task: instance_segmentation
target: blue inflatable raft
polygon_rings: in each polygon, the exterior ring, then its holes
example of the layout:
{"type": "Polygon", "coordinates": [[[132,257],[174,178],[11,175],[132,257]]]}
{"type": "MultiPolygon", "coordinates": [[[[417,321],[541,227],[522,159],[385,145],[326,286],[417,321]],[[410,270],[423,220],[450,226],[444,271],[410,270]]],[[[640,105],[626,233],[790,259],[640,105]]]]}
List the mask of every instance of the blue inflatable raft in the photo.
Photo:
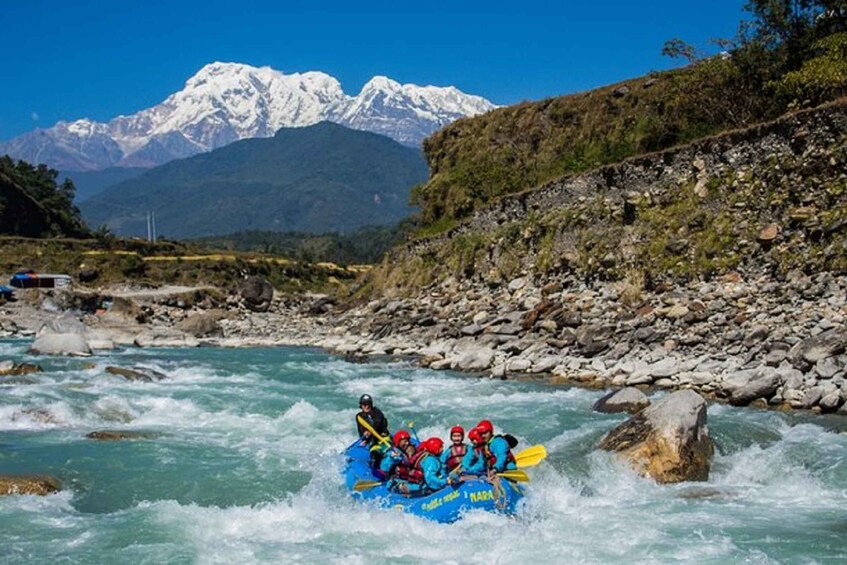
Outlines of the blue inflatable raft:
{"type": "Polygon", "coordinates": [[[472,510],[481,510],[514,515],[518,503],[523,497],[523,492],[518,484],[505,479],[498,480],[496,485],[485,479],[466,476],[464,481],[456,487],[449,486],[425,496],[411,497],[389,491],[384,484],[358,492],[352,488],[358,481],[378,481],[369,464],[369,450],[357,442],[345,450],[347,461],[344,471],[346,485],[353,497],[361,500],[372,501],[381,507],[402,510],[437,522],[448,523],[454,522],[462,517],[463,513],[472,510]]]}

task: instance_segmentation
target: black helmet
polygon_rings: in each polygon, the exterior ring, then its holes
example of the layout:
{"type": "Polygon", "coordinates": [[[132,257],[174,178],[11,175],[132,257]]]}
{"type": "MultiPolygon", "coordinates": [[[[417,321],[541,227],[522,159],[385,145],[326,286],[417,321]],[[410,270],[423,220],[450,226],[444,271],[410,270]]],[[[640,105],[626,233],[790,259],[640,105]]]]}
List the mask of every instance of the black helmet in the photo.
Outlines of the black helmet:
{"type": "Polygon", "coordinates": [[[367,394],[363,394],[360,398],[359,403],[360,406],[363,405],[373,406],[373,400],[371,396],[367,394]]]}

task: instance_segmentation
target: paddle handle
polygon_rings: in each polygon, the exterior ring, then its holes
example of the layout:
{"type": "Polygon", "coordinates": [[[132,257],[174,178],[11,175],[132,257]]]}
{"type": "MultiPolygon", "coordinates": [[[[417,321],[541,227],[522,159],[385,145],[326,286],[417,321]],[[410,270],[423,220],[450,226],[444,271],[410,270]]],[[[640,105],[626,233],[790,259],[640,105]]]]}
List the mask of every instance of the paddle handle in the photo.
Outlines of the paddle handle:
{"type": "Polygon", "coordinates": [[[385,444],[390,447],[391,443],[387,438],[381,435],[361,416],[357,414],[357,419],[358,423],[364,427],[368,432],[380,442],[385,444]]]}

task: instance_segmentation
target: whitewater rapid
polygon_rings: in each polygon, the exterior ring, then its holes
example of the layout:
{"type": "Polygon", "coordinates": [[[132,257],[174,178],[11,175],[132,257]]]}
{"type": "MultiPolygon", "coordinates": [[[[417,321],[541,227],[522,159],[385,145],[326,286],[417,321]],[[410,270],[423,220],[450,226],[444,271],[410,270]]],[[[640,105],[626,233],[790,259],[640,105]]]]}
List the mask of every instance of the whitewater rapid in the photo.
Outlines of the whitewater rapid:
{"type": "Polygon", "coordinates": [[[253,349],[127,350],[85,360],[26,356],[27,341],[0,340],[0,357],[39,363],[45,368],[31,385],[0,385],[0,474],[51,474],[63,479],[64,491],[49,497],[0,497],[0,562],[148,563],[368,563],[562,563],[669,562],[828,563],[847,561],[847,425],[839,419],[710,405],[708,419],[717,450],[709,482],[659,485],[635,475],[612,456],[594,449],[599,440],[625,416],[595,414],[589,409],[602,392],[524,382],[495,381],[421,369],[401,361],[354,365],[312,349],[284,348],[253,349]],[[543,442],[551,455],[533,470],[526,500],[515,518],[475,512],[453,525],[434,524],[410,515],[365,506],[351,499],[342,485],[340,452],[353,438],[357,398],[364,392],[373,395],[395,429],[413,420],[420,436],[441,435],[456,423],[468,426],[485,417],[520,439],[522,447],[543,442]],[[106,365],[150,367],[169,376],[159,383],[129,382],[105,372],[106,365]],[[86,440],[85,433],[101,429],[137,430],[156,433],[154,438],[119,442],[86,440]]]}

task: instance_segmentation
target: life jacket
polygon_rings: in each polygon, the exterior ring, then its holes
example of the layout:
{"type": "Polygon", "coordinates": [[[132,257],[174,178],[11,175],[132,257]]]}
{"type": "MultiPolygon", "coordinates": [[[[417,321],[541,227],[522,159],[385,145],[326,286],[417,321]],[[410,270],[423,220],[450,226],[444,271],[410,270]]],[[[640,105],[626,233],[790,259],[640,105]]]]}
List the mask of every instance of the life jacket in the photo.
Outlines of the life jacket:
{"type": "Polygon", "coordinates": [[[411,483],[420,484],[425,484],[425,476],[421,464],[424,459],[431,454],[424,449],[421,449],[412,456],[408,470],[408,476],[406,480],[411,483]]]}
{"type": "Polygon", "coordinates": [[[407,454],[404,450],[398,450],[401,452],[402,456],[401,460],[395,465],[392,472],[398,478],[404,480],[408,480],[412,465],[411,460],[407,454]]]}
{"type": "Polygon", "coordinates": [[[464,456],[467,452],[467,446],[464,444],[456,445],[454,444],[450,446],[450,453],[446,461],[446,470],[451,471],[461,465],[464,456]]]}
{"type": "MultiPolygon", "coordinates": [[[[495,438],[501,438],[507,442],[507,447],[509,444],[508,440],[503,436],[498,434],[492,438],[489,442],[484,445],[484,459],[486,460],[487,468],[489,469],[493,469],[496,462],[496,455],[492,453],[489,447],[491,441],[495,438]]],[[[517,463],[514,456],[510,448],[507,451],[507,462],[517,463]]]]}

